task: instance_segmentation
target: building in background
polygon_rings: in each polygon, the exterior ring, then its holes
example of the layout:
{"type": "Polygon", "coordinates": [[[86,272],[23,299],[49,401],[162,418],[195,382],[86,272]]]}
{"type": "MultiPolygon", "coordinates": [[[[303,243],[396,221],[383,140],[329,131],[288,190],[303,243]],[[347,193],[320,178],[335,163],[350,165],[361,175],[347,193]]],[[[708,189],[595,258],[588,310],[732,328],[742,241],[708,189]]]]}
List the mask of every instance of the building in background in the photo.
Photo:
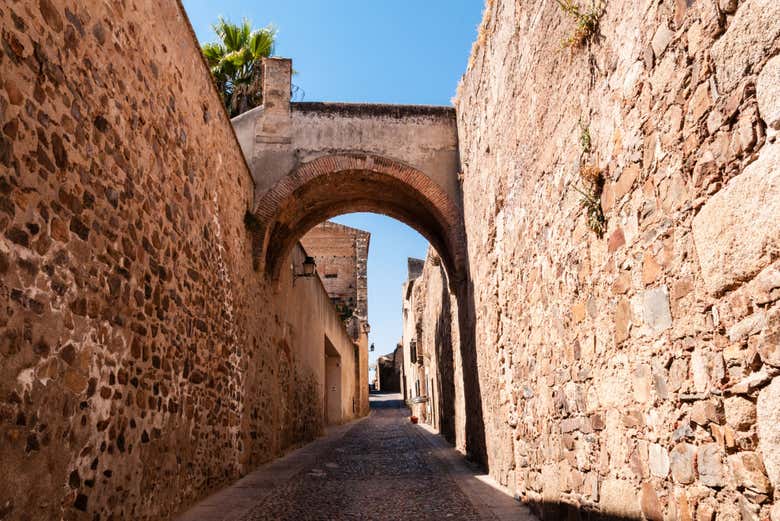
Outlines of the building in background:
{"type": "Polygon", "coordinates": [[[301,240],[304,249],[315,259],[317,270],[325,288],[336,308],[342,315],[350,335],[357,340],[364,332],[368,333],[367,308],[367,260],[370,238],[370,233],[330,221],[326,221],[312,228],[301,240]]]}
{"type": "Polygon", "coordinates": [[[418,417],[420,421],[438,428],[439,411],[435,400],[438,384],[436,366],[436,353],[423,333],[423,314],[425,310],[425,298],[424,285],[420,284],[426,260],[408,258],[408,277],[402,288],[402,335],[401,346],[403,353],[403,376],[402,391],[406,402],[410,408],[412,415],[418,417]]]}
{"type": "Polygon", "coordinates": [[[386,392],[401,392],[401,386],[403,367],[403,353],[401,344],[398,344],[395,350],[391,353],[381,356],[377,359],[376,384],[376,390],[386,392]]]}
{"type": "Polygon", "coordinates": [[[355,355],[359,362],[355,368],[356,396],[355,408],[357,413],[368,414],[368,334],[370,329],[367,317],[367,259],[371,233],[329,221],[326,221],[312,228],[300,241],[307,254],[315,260],[317,272],[331,301],[343,320],[348,333],[355,343],[355,355]]]}

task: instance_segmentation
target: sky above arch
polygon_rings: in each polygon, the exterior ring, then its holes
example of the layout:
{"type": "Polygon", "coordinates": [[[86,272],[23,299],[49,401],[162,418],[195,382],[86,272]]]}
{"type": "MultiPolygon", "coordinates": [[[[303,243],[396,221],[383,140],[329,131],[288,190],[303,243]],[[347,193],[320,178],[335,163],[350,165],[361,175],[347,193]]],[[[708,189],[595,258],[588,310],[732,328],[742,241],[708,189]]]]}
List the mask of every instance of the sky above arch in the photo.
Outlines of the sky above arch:
{"type": "MultiPolygon", "coordinates": [[[[449,105],[466,66],[483,8],[482,0],[278,0],[272,3],[243,0],[182,0],[199,41],[203,43],[216,40],[211,26],[220,15],[236,23],[246,16],[256,27],[273,24],[278,31],[275,55],[292,58],[296,75],[292,81],[304,91],[303,101],[329,101],[375,103],[449,105]]],[[[368,268],[370,338],[377,350],[369,355],[373,364],[377,356],[391,352],[401,337],[401,286],[407,275],[407,257],[425,258],[428,243],[420,234],[398,221],[377,214],[350,214],[333,219],[343,224],[371,232],[368,268]]]]}
{"type": "Polygon", "coordinates": [[[459,79],[465,70],[472,42],[476,36],[476,28],[481,18],[482,2],[477,0],[279,0],[272,2],[262,2],[242,0],[184,0],[183,4],[200,42],[214,41],[215,37],[211,27],[220,15],[236,23],[246,16],[255,26],[275,25],[278,30],[276,55],[291,58],[297,74],[293,81],[305,91],[305,100],[357,102],[450,105],[459,79]]]}

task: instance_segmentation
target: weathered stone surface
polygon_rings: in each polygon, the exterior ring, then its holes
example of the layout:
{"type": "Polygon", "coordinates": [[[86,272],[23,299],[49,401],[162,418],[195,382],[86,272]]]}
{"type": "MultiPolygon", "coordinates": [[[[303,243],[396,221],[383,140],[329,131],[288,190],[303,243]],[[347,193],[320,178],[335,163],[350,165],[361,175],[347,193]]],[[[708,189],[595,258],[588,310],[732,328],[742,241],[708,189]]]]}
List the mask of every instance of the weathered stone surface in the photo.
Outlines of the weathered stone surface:
{"type": "Polygon", "coordinates": [[[765,64],[758,77],[756,84],[756,94],[761,117],[767,126],[775,130],[780,130],[780,56],[775,56],[765,64]]]}
{"type": "Polygon", "coordinates": [[[689,484],[694,482],[696,478],[695,462],[696,456],[696,447],[688,443],[679,443],[671,450],[670,463],[671,474],[676,483],[685,484],[689,484]]]}
{"type": "Polygon", "coordinates": [[[649,521],[664,521],[663,510],[655,490],[651,483],[647,482],[642,485],[641,494],[641,510],[645,517],[649,521]]]}
{"type": "Polygon", "coordinates": [[[774,367],[780,367],[780,308],[775,308],[767,314],[767,325],[762,335],[759,349],[762,362],[774,367]]]}
{"type": "Polygon", "coordinates": [[[697,456],[697,467],[700,481],[703,485],[720,488],[724,486],[726,481],[725,476],[725,467],[723,463],[723,459],[725,455],[719,444],[715,443],[706,443],[699,446],[697,456]]]}
{"type": "Polygon", "coordinates": [[[653,51],[656,57],[660,57],[667,47],[674,35],[674,34],[665,23],[658,26],[652,40],[652,45],[653,51]]]}
{"type": "Polygon", "coordinates": [[[649,445],[648,457],[648,461],[651,474],[660,478],[665,478],[668,476],[670,469],[670,462],[669,455],[666,449],[658,444],[654,443],[649,445]]]}
{"type": "Polygon", "coordinates": [[[736,342],[742,340],[748,336],[759,332],[766,327],[766,313],[762,311],[758,311],[742,320],[733,326],[728,331],[728,337],[731,342],[736,342]]]}
{"type": "Polygon", "coordinates": [[[716,514],[718,510],[718,505],[714,498],[705,498],[698,506],[696,512],[696,521],[714,521],[716,514]]]}
{"type": "Polygon", "coordinates": [[[724,399],[724,404],[725,416],[727,424],[736,430],[746,430],[756,423],[756,405],[750,400],[742,396],[732,396],[724,399]]]}
{"type": "Polygon", "coordinates": [[[775,489],[780,488],[780,453],[777,449],[780,445],[780,377],[776,377],[768,386],[759,392],[757,404],[757,422],[758,444],[769,479],[775,489]]]}
{"type": "Polygon", "coordinates": [[[732,472],[740,487],[759,493],[765,494],[769,492],[771,488],[770,482],[766,475],[763,463],[758,454],[754,452],[748,451],[730,455],[727,459],[732,472]]]}
{"type": "MultiPolygon", "coordinates": [[[[759,388],[763,387],[766,383],[770,381],[773,375],[768,372],[765,367],[760,370],[760,371],[752,373],[728,388],[728,392],[734,394],[749,394],[759,388]]],[[[772,372],[776,374],[777,370],[772,372]]]]}
{"type": "MultiPolygon", "coordinates": [[[[247,147],[272,138],[281,150],[286,138],[298,151],[279,150],[289,160],[306,162],[308,176],[335,167],[306,147],[310,137],[334,130],[333,114],[361,111],[359,132],[332,132],[334,150],[354,150],[356,138],[378,147],[413,147],[432,170],[447,172],[445,191],[462,199],[439,249],[464,234],[468,248],[468,282],[450,273],[427,279],[433,313],[422,322],[427,352],[435,352],[442,367],[451,361],[452,419],[457,446],[489,463],[491,473],[523,494],[640,518],[641,487],[647,481],[643,446],[675,448],[673,478],[661,454],[649,481],[668,518],[765,516],[771,500],[760,488],[760,478],[740,479],[729,469],[723,491],[704,490],[688,454],[713,436],[732,455],[754,451],[768,461],[773,448],[756,447],[755,424],[739,432],[696,403],[740,391],[751,398],[767,381],[747,380],[773,361],[770,319],[765,329],[733,329],[733,342],[726,337],[734,324],[779,300],[773,279],[746,281],[778,256],[773,151],[760,120],[772,98],[756,76],[778,47],[776,1],[744,0],[733,18],[727,1],[607,3],[598,36],[584,48],[561,54],[559,39],[573,26],[555,3],[487,2],[485,21],[456,100],[457,110],[438,111],[447,125],[426,125],[438,135],[422,147],[419,140],[371,130],[376,120],[393,120],[396,107],[366,115],[366,107],[297,105],[299,135],[273,136],[248,116],[235,124],[247,147]],[[585,227],[579,197],[569,187],[578,182],[576,164],[591,160],[603,168],[606,184],[602,198],[608,232],[604,238],[585,227]],[[671,299],[647,300],[646,285],[671,288],[671,299]],[[592,138],[589,158],[577,142],[586,123],[592,138]],[[652,376],[667,381],[649,390],[646,364],[652,376]]],[[[117,502],[139,519],[164,519],[193,498],[273,456],[286,445],[310,439],[319,427],[318,378],[295,371],[288,361],[309,357],[297,345],[322,346],[322,332],[287,320],[307,311],[279,309],[262,277],[247,262],[253,256],[249,234],[242,223],[246,209],[256,207],[250,181],[182,15],[173,3],[9,2],[0,9],[0,294],[6,298],[0,333],[0,461],[23,460],[25,471],[0,487],[0,508],[12,497],[19,510],[43,518],[111,518],[117,502]],[[45,509],[25,498],[53,497],[45,509]]],[[[332,200],[307,195],[292,201],[280,226],[295,225],[295,234],[280,230],[292,244],[297,233],[335,208],[332,200]]],[[[409,198],[410,191],[375,190],[370,208],[383,210],[378,196],[392,197],[404,211],[396,216],[435,221],[442,207],[409,198]]],[[[341,169],[363,172],[358,179],[369,182],[377,158],[338,157],[341,169]]],[[[398,163],[376,174],[395,178],[413,174],[398,163]]],[[[289,267],[283,248],[269,250],[279,267],[289,267]]],[[[271,158],[248,157],[251,166],[271,167],[271,158]]],[[[649,492],[644,515],[657,516],[649,492]]],[[[397,123],[411,137],[419,126],[397,123]]],[[[284,81],[273,94],[290,94],[284,81]]],[[[360,181],[347,186],[360,198],[360,181]]]]}
{"type": "Polygon", "coordinates": [[[719,192],[708,201],[693,220],[693,233],[705,283],[709,291],[716,294],[754,276],[773,260],[773,256],[780,246],[780,220],[775,217],[780,214],[780,143],[763,147],[757,160],[747,166],[741,174],[734,178],[719,192]]]}
{"type": "Polygon", "coordinates": [[[719,0],[718,5],[721,10],[726,13],[734,13],[736,10],[738,4],[737,0],[719,0]]]}
{"type": "Polygon", "coordinates": [[[640,500],[633,485],[629,481],[613,478],[608,478],[602,483],[600,496],[600,503],[605,511],[609,512],[615,516],[624,516],[630,519],[635,519],[640,517],[642,512],[640,504],[640,500]]]}
{"type": "MultiPolygon", "coordinates": [[[[168,520],[189,504],[293,446],[314,439],[324,427],[325,343],[338,353],[342,367],[331,403],[339,407],[338,421],[352,418],[360,408],[354,377],[359,350],[367,363],[365,340],[356,348],[318,279],[299,280],[295,287],[289,270],[274,288],[254,270],[252,237],[244,217],[254,205],[254,183],[180,3],[165,0],[127,5],[89,1],[35,0],[1,4],[0,17],[0,299],[3,303],[0,342],[0,518],[168,520]],[[4,509],[13,500],[13,514],[4,509]]],[[[296,244],[283,255],[299,273],[305,252],[296,244]]]]}
{"type": "Polygon", "coordinates": [[[644,324],[653,334],[657,334],[671,327],[672,323],[672,319],[669,304],[669,294],[667,286],[661,286],[656,288],[645,290],[642,294],[642,316],[644,324]]]}
{"type": "Polygon", "coordinates": [[[690,368],[694,390],[697,392],[702,393],[708,390],[711,384],[709,366],[707,353],[701,347],[694,350],[691,356],[690,368]]]}
{"type": "Polygon", "coordinates": [[[725,422],[725,416],[721,407],[720,407],[710,399],[705,401],[698,401],[693,404],[690,416],[691,421],[699,425],[704,426],[711,422],[718,424],[725,422]]]}
{"type": "Polygon", "coordinates": [[[615,343],[619,344],[629,338],[629,330],[631,319],[631,311],[629,301],[622,297],[617,303],[615,315],[615,343]]]}
{"type": "Polygon", "coordinates": [[[740,3],[735,15],[726,32],[712,47],[712,57],[715,64],[719,91],[724,94],[734,88],[745,75],[750,72],[758,72],[753,69],[764,57],[772,42],[780,36],[780,5],[774,0],[747,0],[740,3]]]}
{"type": "MultiPolygon", "coordinates": [[[[721,443],[721,454],[755,449],[755,422],[742,431],[729,427],[720,401],[738,391],[751,399],[767,383],[759,375],[768,327],[740,320],[775,307],[778,295],[770,274],[761,288],[757,275],[777,261],[778,211],[772,134],[765,138],[752,86],[763,64],[776,53],[778,38],[765,29],[778,23],[769,13],[778,9],[764,0],[648,3],[643,11],[607,2],[603,39],[587,53],[571,52],[563,69],[552,41],[563,37],[557,4],[529,5],[498,0],[487,5],[485,26],[455,101],[463,171],[464,214],[474,286],[477,343],[490,346],[480,358],[481,386],[496,418],[518,417],[510,433],[486,424],[494,456],[508,464],[494,471],[538,476],[542,469],[572,459],[559,452],[559,440],[546,440],[567,418],[568,401],[560,390],[568,379],[585,376],[588,417],[600,413],[606,426],[589,434],[602,449],[594,458],[605,482],[618,476],[635,478],[633,495],[638,498],[647,472],[668,518],[697,517],[696,509],[710,493],[713,507],[699,517],[740,515],[728,506],[738,500],[725,492],[735,480],[729,467],[719,469],[714,444],[703,451],[704,485],[696,473],[696,458],[687,457],[703,444],[721,443]],[[584,228],[579,198],[564,188],[577,182],[577,162],[598,162],[606,181],[601,199],[608,229],[602,238],[584,228]],[[585,118],[591,138],[591,156],[583,157],[578,138],[585,118]],[[550,389],[548,398],[536,393],[532,401],[521,397],[523,385],[550,389]],[[552,87],[542,101],[538,93],[538,82],[567,85],[563,93],[552,87]],[[684,449],[672,464],[660,452],[681,443],[684,449]],[[604,75],[594,85],[587,71],[593,58],[604,75]],[[535,211],[557,197],[564,198],[554,212],[535,211]],[[651,382],[664,382],[649,388],[645,363],[651,366],[651,382]],[[648,462],[643,466],[641,442],[648,446],[648,462]],[[590,314],[588,302],[596,302],[596,314],[590,314]]],[[[567,502],[593,504],[594,509],[607,512],[606,505],[574,490],[561,492],[567,502]]],[[[537,494],[541,485],[518,476],[517,487],[537,494]]],[[[731,411],[731,420],[747,426],[750,422],[731,411]]]]}
{"type": "Polygon", "coordinates": [[[770,520],[773,521],[780,521],[780,503],[775,503],[771,509],[770,516],[770,520]]]}

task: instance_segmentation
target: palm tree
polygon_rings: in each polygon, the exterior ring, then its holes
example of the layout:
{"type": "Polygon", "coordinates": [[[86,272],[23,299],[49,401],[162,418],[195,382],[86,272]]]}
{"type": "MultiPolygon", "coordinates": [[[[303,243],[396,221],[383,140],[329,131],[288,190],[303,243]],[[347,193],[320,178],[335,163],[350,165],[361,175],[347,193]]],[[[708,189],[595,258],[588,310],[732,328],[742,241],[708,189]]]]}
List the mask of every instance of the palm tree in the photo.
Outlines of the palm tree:
{"type": "Polygon", "coordinates": [[[213,28],[219,39],[218,42],[203,44],[202,50],[229,115],[233,117],[262,104],[261,58],[270,56],[273,52],[277,32],[273,26],[252,30],[251,23],[245,18],[241,24],[234,24],[220,17],[213,28]]]}

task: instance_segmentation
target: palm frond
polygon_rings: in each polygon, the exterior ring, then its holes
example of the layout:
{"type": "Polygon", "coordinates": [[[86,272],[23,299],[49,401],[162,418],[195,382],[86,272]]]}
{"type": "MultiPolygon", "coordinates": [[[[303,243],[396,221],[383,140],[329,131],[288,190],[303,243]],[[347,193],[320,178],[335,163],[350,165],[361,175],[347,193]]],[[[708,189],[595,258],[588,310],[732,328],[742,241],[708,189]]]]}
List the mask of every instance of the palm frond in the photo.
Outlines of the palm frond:
{"type": "Polygon", "coordinates": [[[256,30],[252,33],[248,39],[248,43],[247,47],[251,53],[252,59],[257,60],[263,57],[269,56],[273,53],[275,40],[277,32],[275,28],[270,25],[264,28],[256,30]]]}
{"type": "Polygon", "coordinates": [[[261,58],[273,55],[277,29],[271,25],[253,31],[250,21],[244,18],[240,24],[235,24],[220,16],[212,27],[218,38],[218,42],[203,44],[202,51],[231,118],[262,103],[262,84],[259,64],[261,58]]]}

